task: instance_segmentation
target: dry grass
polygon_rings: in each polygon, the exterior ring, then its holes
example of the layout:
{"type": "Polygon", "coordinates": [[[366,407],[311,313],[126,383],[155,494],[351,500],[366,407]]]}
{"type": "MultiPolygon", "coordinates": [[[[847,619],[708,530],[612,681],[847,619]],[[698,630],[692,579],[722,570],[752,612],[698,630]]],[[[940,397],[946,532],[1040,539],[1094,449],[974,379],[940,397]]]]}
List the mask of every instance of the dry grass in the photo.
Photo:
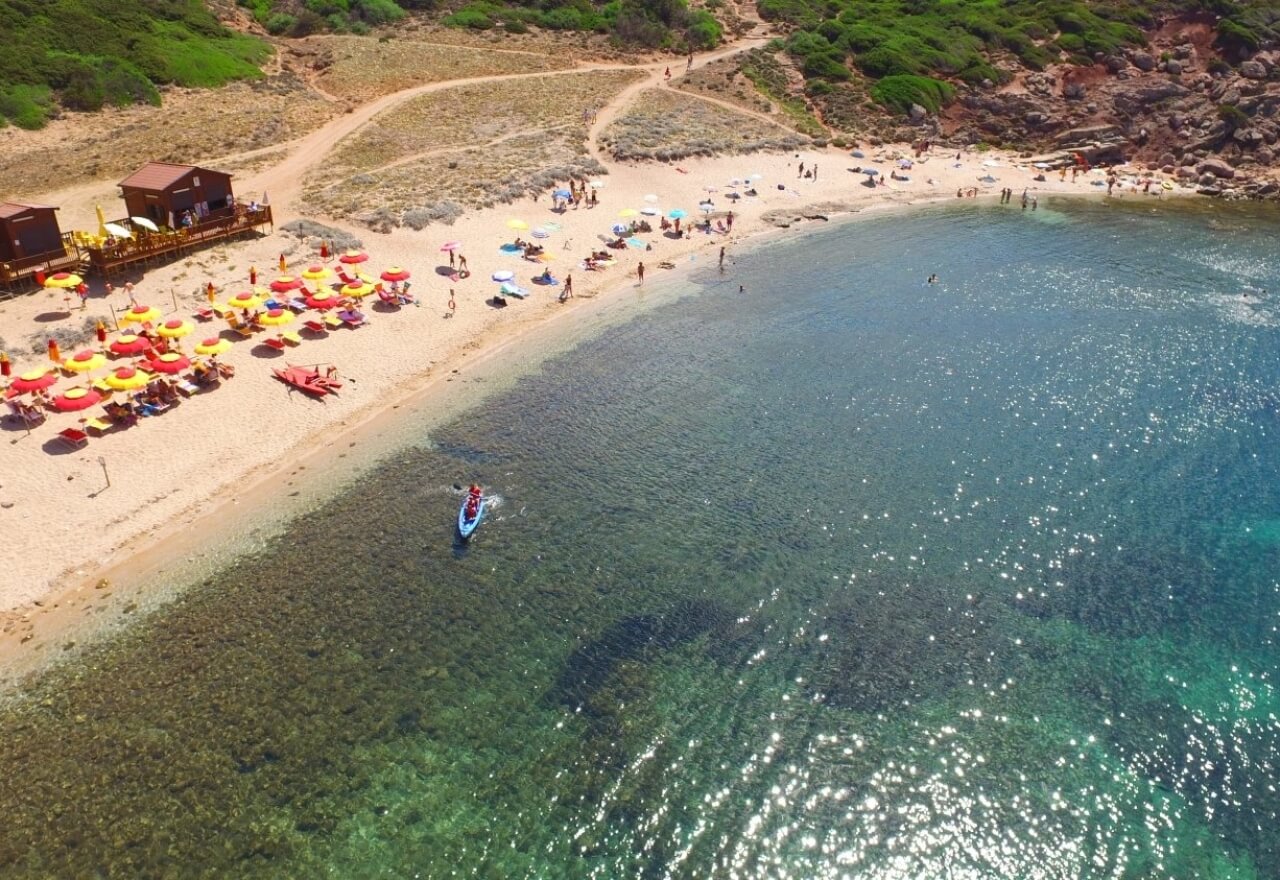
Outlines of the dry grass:
{"type": "Polygon", "coordinates": [[[12,128],[0,129],[0,177],[7,197],[44,193],[103,177],[124,177],[145,161],[202,162],[289,141],[321,126],[337,110],[289,74],[250,84],[236,83],[215,91],[172,89],[165,91],[163,107],[140,106],[107,110],[94,114],[67,114],[39,132],[25,132],[12,128]]]}
{"type": "MultiPolygon", "coordinates": [[[[673,85],[678,89],[719,99],[758,113],[771,114],[776,111],[775,104],[757,90],[754,84],[741,73],[737,56],[712,62],[673,80],[673,85]]],[[[779,124],[786,124],[786,118],[778,118],[779,124]]]]}
{"type": "Polygon", "coordinates": [[[396,34],[427,42],[480,49],[500,49],[557,56],[574,61],[639,61],[656,55],[630,50],[612,43],[607,36],[584,32],[532,31],[526,34],[510,34],[499,28],[481,32],[440,26],[430,22],[429,18],[412,17],[395,25],[396,34]]]}
{"type": "Polygon", "coordinates": [[[417,227],[429,222],[448,222],[460,207],[483,207],[512,200],[573,173],[598,173],[598,167],[586,154],[582,109],[600,106],[644,74],[634,71],[572,73],[442,89],[407,101],[372,120],[370,124],[339,144],[329,159],[308,179],[304,195],[309,210],[328,216],[355,218],[377,229],[406,222],[417,227]]]}
{"type": "Polygon", "coordinates": [[[673,160],[695,155],[713,155],[791,149],[810,143],[809,138],[769,122],[724,108],[670,89],[656,88],[644,91],[629,108],[601,133],[600,140],[616,158],[623,160],[673,160]]]}
{"type": "Polygon", "coordinates": [[[478,52],[472,48],[411,40],[395,39],[382,41],[375,37],[327,36],[308,39],[308,45],[321,53],[319,63],[326,65],[316,80],[318,87],[328,94],[361,102],[426,83],[483,76],[556,70],[572,67],[574,63],[567,54],[552,55],[523,51],[494,51],[478,52]]]}

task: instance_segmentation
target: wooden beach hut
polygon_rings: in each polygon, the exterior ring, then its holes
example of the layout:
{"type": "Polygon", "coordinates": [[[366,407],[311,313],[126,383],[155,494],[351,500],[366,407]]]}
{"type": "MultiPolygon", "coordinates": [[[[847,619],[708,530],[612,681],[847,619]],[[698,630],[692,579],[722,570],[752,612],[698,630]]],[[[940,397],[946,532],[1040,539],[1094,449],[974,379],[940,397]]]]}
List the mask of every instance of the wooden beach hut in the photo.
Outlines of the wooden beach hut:
{"type": "Polygon", "coordinates": [[[234,200],[230,174],[197,166],[155,162],[149,162],[119,183],[129,216],[146,218],[158,226],[178,229],[184,212],[193,211],[199,223],[233,216],[234,200]]]}
{"type": "Polygon", "coordinates": [[[57,208],[49,206],[16,202],[0,203],[0,263],[5,263],[15,269],[21,269],[33,265],[62,259],[66,254],[66,248],[56,214],[57,208]]]}

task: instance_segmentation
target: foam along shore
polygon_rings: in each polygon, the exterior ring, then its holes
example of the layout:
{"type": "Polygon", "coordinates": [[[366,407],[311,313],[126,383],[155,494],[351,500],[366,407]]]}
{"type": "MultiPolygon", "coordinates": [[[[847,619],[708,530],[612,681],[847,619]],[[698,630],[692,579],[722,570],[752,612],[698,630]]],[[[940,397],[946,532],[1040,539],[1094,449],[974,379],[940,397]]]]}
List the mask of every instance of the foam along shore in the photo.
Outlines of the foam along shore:
{"type": "MultiPolygon", "coordinates": [[[[366,306],[367,326],[334,330],[280,355],[250,339],[239,340],[219,359],[235,368],[235,377],[214,392],[195,395],[171,411],[64,453],[52,441],[60,429],[77,426],[79,413],[53,414],[29,433],[8,422],[0,491],[0,527],[18,539],[0,576],[0,668],[34,668],[41,662],[25,654],[62,654],[51,647],[69,629],[91,630],[109,599],[131,594],[118,578],[104,585],[103,575],[141,552],[148,561],[133,571],[155,573],[219,536],[233,537],[248,505],[278,503],[281,492],[253,492],[317,451],[339,449],[346,432],[460,370],[547,320],[573,322],[588,300],[634,296],[640,261],[651,284],[664,265],[706,264],[754,235],[809,218],[828,217],[878,204],[910,204],[956,199],[957,189],[995,198],[1001,190],[1100,195],[1095,176],[1035,181],[1038,171],[998,152],[931,154],[896,181],[887,179],[908,147],[873,149],[861,160],[835,149],[688,160],[675,165],[615,164],[598,189],[599,205],[554,212],[551,194],[467,215],[453,225],[379,235],[352,227],[371,257],[363,268],[375,275],[393,264],[409,269],[417,304],[382,311],[366,306]],[[604,244],[625,210],[686,211],[682,229],[704,217],[698,203],[710,198],[718,221],[733,216],[732,231],[671,238],[658,232],[658,214],[636,216],[651,221],[655,232],[638,236],[653,250],[625,248],[606,271],[583,271],[578,262],[604,244]],[[321,402],[290,393],[270,372],[285,362],[334,364],[346,386],[321,402]],[[531,233],[509,228],[511,218],[549,231],[540,243],[552,259],[538,264],[503,251],[501,246],[531,233]],[[492,273],[507,271],[530,295],[499,310],[488,303],[499,290],[492,273]],[[460,241],[471,275],[456,282],[447,277],[448,255],[439,249],[448,240],[460,241]],[[574,298],[560,304],[559,288],[531,283],[547,266],[558,280],[572,274],[574,298]],[[885,186],[868,186],[860,167],[885,171],[885,186]]],[[[282,252],[292,273],[318,262],[318,242],[303,242],[280,232],[260,239],[218,247],[148,271],[133,290],[137,301],[160,308],[164,318],[188,318],[205,302],[204,285],[212,280],[223,300],[248,287],[249,266],[257,267],[259,285],[273,278],[282,252]]],[[[0,339],[38,341],[48,328],[100,318],[110,324],[129,305],[122,289],[90,296],[84,311],[73,301],[65,318],[62,292],[37,292],[0,303],[0,339]]],[[[11,353],[15,375],[49,364],[42,355],[11,353]]],[[[220,322],[199,327],[186,346],[226,327],[220,322]]],[[[297,217],[290,205],[275,204],[278,224],[297,217]]],[[[327,481],[322,468],[311,468],[298,484],[327,481]]],[[[63,220],[71,228],[85,228],[91,220],[73,214],[63,220]]],[[[252,193],[252,177],[239,188],[252,193]]]]}

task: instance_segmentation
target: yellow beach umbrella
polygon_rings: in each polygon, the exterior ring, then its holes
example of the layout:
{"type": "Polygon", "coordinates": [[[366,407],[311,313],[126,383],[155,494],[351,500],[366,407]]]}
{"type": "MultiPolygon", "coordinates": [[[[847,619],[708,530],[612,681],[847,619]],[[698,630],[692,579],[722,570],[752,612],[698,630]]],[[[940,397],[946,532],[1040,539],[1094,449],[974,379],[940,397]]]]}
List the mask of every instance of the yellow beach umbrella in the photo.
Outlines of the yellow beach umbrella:
{"type": "Polygon", "coordinates": [[[635,209],[627,208],[620,211],[618,217],[625,219],[632,218],[638,216],[639,212],[635,209]]]}
{"type": "Polygon", "coordinates": [[[232,347],[230,341],[226,339],[218,337],[211,337],[204,340],[195,346],[196,353],[207,356],[219,355],[228,351],[232,347]]]}
{"type": "Polygon", "coordinates": [[[175,319],[167,322],[158,328],[157,332],[162,336],[169,338],[176,339],[187,336],[194,331],[194,325],[187,321],[175,319]]]}
{"type": "Polygon", "coordinates": [[[529,224],[521,219],[513,218],[506,221],[507,227],[517,231],[529,230],[529,224]]]}
{"type": "Polygon", "coordinates": [[[302,277],[311,280],[322,280],[332,276],[332,272],[329,268],[322,266],[310,266],[301,273],[302,277]]]}
{"type": "Polygon", "coordinates": [[[138,305],[133,307],[120,318],[120,322],[127,323],[133,322],[140,323],[145,323],[158,320],[162,315],[161,311],[157,308],[142,305],[138,305]]]}
{"type": "Polygon", "coordinates": [[[233,308],[240,309],[251,309],[256,308],[262,304],[263,300],[258,296],[256,292],[250,292],[246,291],[237,294],[228,301],[227,305],[233,308]]]}
{"type": "Polygon", "coordinates": [[[342,296],[361,298],[374,292],[375,288],[372,284],[365,282],[344,285],[338,293],[342,296]]]}
{"type": "Polygon", "coordinates": [[[114,390],[134,390],[146,386],[151,380],[151,375],[147,372],[130,367],[122,367],[115,370],[105,378],[106,384],[114,390]]]}
{"type": "Polygon", "coordinates": [[[77,287],[84,281],[81,277],[73,273],[60,272],[52,275],[47,278],[44,283],[44,288],[51,288],[72,289],[77,287]]]}
{"type": "Polygon", "coordinates": [[[265,325],[271,325],[278,326],[287,324],[293,321],[294,317],[293,313],[282,309],[273,309],[259,317],[259,322],[265,325]]]}
{"type": "Polygon", "coordinates": [[[106,364],[107,360],[103,354],[90,350],[84,350],[63,361],[62,365],[65,369],[76,372],[88,372],[96,369],[106,364]]]}
{"type": "Polygon", "coordinates": [[[106,227],[107,226],[103,210],[100,205],[95,205],[95,209],[98,222],[98,237],[105,240],[108,236],[109,232],[106,227]]]}

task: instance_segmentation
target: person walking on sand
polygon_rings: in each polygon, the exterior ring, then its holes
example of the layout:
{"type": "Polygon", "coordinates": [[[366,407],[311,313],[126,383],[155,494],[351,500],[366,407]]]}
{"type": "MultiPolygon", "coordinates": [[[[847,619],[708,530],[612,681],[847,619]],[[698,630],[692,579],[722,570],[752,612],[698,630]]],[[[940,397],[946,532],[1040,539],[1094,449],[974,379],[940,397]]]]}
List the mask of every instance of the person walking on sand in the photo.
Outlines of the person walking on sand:
{"type": "Polygon", "coordinates": [[[731,233],[734,219],[734,214],[732,211],[728,211],[726,219],[727,229],[731,233]]]}
{"type": "Polygon", "coordinates": [[[467,261],[464,255],[459,252],[457,256],[458,264],[458,272],[469,272],[467,265],[467,261]]]}
{"type": "Polygon", "coordinates": [[[638,284],[643,284],[644,278],[645,268],[643,262],[639,262],[637,268],[638,284]]]}
{"type": "Polygon", "coordinates": [[[572,297],[572,278],[571,274],[566,274],[563,288],[559,298],[560,302],[565,302],[567,299],[572,297]]]}
{"type": "Polygon", "coordinates": [[[799,178],[803,177],[804,172],[805,168],[805,164],[802,160],[799,164],[797,177],[799,178]]]}

